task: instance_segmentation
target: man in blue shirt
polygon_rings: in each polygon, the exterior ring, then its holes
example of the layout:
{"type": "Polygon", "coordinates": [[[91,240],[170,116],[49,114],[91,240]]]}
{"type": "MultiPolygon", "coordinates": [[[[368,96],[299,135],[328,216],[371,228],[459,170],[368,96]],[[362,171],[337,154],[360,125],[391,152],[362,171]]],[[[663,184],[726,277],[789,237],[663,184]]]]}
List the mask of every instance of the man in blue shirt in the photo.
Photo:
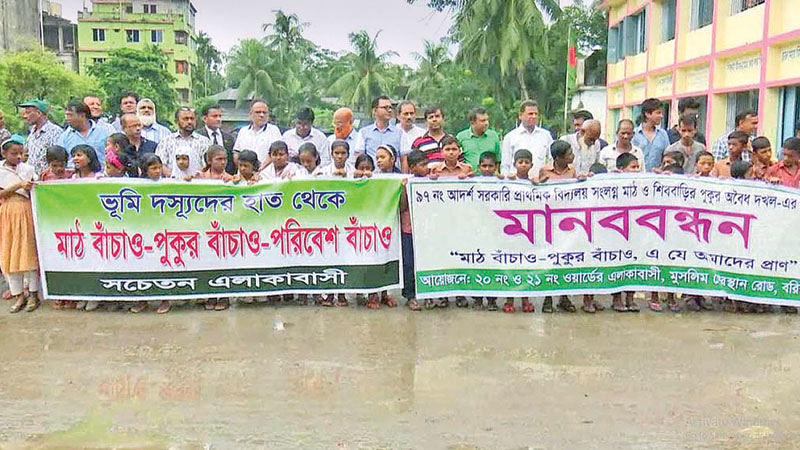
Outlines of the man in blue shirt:
{"type": "Polygon", "coordinates": [[[401,147],[401,141],[403,133],[399,127],[390,123],[393,113],[392,100],[387,96],[380,96],[373,101],[372,106],[372,111],[375,121],[363,127],[359,131],[363,139],[363,146],[355,151],[355,153],[367,153],[374,161],[377,148],[382,145],[391,145],[399,151],[401,147]]]}
{"type": "Polygon", "coordinates": [[[654,98],[650,98],[643,101],[641,105],[643,121],[635,130],[632,141],[633,145],[640,148],[644,154],[646,170],[651,171],[661,165],[661,161],[664,150],[670,145],[669,137],[667,133],[660,125],[663,119],[663,114],[661,110],[662,104],[660,100],[654,98]]]}
{"type": "Polygon", "coordinates": [[[104,167],[105,161],[105,153],[106,141],[109,136],[114,133],[113,127],[107,123],[101,122],[97,122],[89,120],[90,112],[88,106],[79,100],[70,100],[65,110],[65,118],[68,126],[61,134],[57,140],[57,144],[65,148],[69,154],[76,145],[85,144],[91,146],[97,154],[98,159],[102,167],[104,167]]]}

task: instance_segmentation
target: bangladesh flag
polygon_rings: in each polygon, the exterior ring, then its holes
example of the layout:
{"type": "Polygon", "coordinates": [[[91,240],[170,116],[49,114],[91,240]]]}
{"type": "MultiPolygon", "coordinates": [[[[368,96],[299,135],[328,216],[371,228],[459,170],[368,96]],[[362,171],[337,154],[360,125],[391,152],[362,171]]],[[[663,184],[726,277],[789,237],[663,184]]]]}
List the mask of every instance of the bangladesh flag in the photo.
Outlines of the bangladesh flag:
{"type": "Polygon", "coordinates": [[[570,29],[568,33],[568,43],[567,66],[567,88],[569,92],[575,89],[577,84],[577,58],[576,45],[570,29]]]}

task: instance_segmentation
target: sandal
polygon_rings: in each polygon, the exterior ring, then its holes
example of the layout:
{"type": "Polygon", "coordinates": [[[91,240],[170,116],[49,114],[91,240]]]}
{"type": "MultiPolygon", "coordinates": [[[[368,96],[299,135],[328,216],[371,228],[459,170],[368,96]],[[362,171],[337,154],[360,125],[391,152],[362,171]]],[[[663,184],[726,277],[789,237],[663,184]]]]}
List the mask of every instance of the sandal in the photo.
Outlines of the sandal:
{"type": "MultiPolygon", "coordinates": [[[[347,307],[350,305],[349,304],[345,296],[345,294],[338,294],[336,306],[341,307],[347,307]]],[[[331,298],[332,300],[332,295],[331,298]]]]}
{"type": "Polygon", "coordinates": [[[670,302],[669,301],[668,306],[669,310],[674,313],[679,313],[682,311],[682,307],[680,305],[677,301],[674,300],[670,302]]]}
{"type": "Polygon", "coordinates": [[[134,313],[139,313],[147,309],[149,304],[145,301],[140,301],[142,302],[138,302],[133,306],[129,309],[129,312],[134,313]]]}
{"type": "MultiPolygon", "coordinates": [[[[313,294],[312,298],[314,305],[319,306],[322,304],[324,298],[327,297],[320,294],[313,294]]],[[[333,295],[331,293],[331,299],[333,299],[333,295]]]]}
{"type": "Polygon", "coordinates": [[[577,309],[573,303],[571,302],[567,296],[561,296],[561,297],[557,306],[559,309],[567,312],[574,313],[578,310],[577,309]]]}
{"type": "Polygon", "coordinates": [[[381,297],[381,303],[385,305],[390,308],[395,308],[397,305],[396,301],[390,296],[389,297],[388,293],[384,292],[381,297]]]}
{"type": "Polygon", "coordinates": [[[685,300],[686,307],[690,310],[696,312],[698,312],[702,310],[701,304],[700,303],[700,299],[696,296],[691,296],[685,300]]]}
{"type": "Polygon", "coordinates": [[[605,309],[605,305],[604,307],[599,301],[595,300],[593,294],[591,297],[592,306],[593,306],[597,312],[606,310],[605,309]]]}
{"type": "Polygon", "coordinates": [[[698,301],[703,310],[707,310],[711,311],[714,310],[714,305],[712,301],[711,300],[701,296],[698,301]]]}
{"type": "Polygon", "coordinates": [[[436,305],[437,308],[448,308],[449,306],[449,301],[446,297],[445,299],[439,300],[437,304],[436,305]]]}
{"type": "Polygon", "coordinates": [[[219,300],[215,306],[215,311],[221,311],[226,310],[229,308],[230,304],[229,300],[225,299],[221,299],[223,300],[219,300]]]}
{"type": "Polygon", "coordinates": [[[612,309],[616,312],[627,312],[632,311],[622,303],[621,299],[617,302],[612,303],[612,309]]]}
{"type": "Polygon", "coordinates": [[[597,312],[597,310],[594,305],[594,301],[592,297],[587,295],[585,296],[584,297],[584,303],[581,309],[585,312],[588,313],[593,314],[597,312]]]}
{"type": "Polygon", "coordinates": [[[473,309],[476,310],[482,310],[484,309],[483,298],[481,297],[474,297],[473,300],[473,309]]]}
{"type": "Polygon", "coordinates": [[[168,313],[171,309],[171,305],[170,305],[169,301],[163,300],[159,306],[156,311],[157,314],[164,314],[168,313]]]}
{"type": "Polygon", "coordinates": [[[515,308],[513,302],[513,300],[509,300],[504,303],[503,308],[502,308],[504,313],[513,313],[515,312],[515,308]]]}
{"type": "Polygon", "coordinates": [[[26,303],[25,298],[21,295],[19,295],[16,301],[11,307],[9,311],[11,312],[9,313],[16,313],[20,311],[25,307],[26,303]]]}
{"type": "Polygon", "coordinates": [[[51,302],[51,308],[54,309],[62,309],[63,305],[63,301],[59,300],[54,300],[56,301],[51,302]]]}
{"type": "Polygon", "coordinates": [[[282,297],[282,301],[285,302],[290,302],[294,300],[295,300],[295,298],[294,294],[284,294],[282,297]]]}
{"type": "Polygon", "coordinates": [[[28,312],[32,312],[37,309],[40,305],[40,301],[39,300],[36,296],[32,296],[27,299],[25,310],[28,312]]]}
{"type": "Polygon", "coordinates": [[[534,313],[535,311],[535,305],[527,298],[523,298],[522,303],[522,309],[523,313],[534,313]]]}
{"type": "Polygon", "coordinates": [[[554,311],[552,303],[552,297],[548,296],[546,296],[543,303],[542,308],[542,313],[553,313],[554,311]]]}
{"type": "Polygon", "coordinates": [[[5,300],[10,300],[12,297],[10,290],[7,290],[3,292],[2,297],[5,300]]]}
{"type": "Polygon", "coordinates": [[[306,294],[299,294],[297,297],[296,301],[297,305],[302,306],[307,306],[308,302],[308,295],[306,294]]]}
{"type": "Polygon", "coordinates": [[[493,298],[487,298],[487,305],[486,307],[487,311],[496,311],[499,309],[495,299],[493,298]]]}
{"type": "Polygon", "coordinates": [[[648,305],[649,309],[654,312],[663,312],[663,308],[660,301],[655,301],[651,300],[648,305]]]}
{"type": "Polygon", "coordinates": [[[631,300],[628,302],[626,302],[626,310],[629,312],[633,312],[637,313],[641,311],[638,305],[635,301],[636,300],[631,300]]]}
{"type": "Polygon", "coordinates": [[[203,307],[204,305],[204,309],[210,311],[215,310],[216,304],[216,300],[209,300],[205,302],[204,301],[203,307]]]}
{"type": "Polygon", "coordinates": [[[436,306],[434,300],[430,299],[426,299],[424,302],[424,308],[427,310],[431,310],[435,308],[436,306]]]}
{"type": "Polygon", "coordinates": [[[468,300],[463,296],[458,296],[456,299],[456,306],[460,308],[467,308],[469,305],[468,300]]]}
{"type": "Polygon", "coordinates": [[[411,298],[407,300],[406,306],[407,306],[409,310],[414,311],[421,311],[421,307],[418,301],[414,298],[411,298]]]}
{"type": "Polygon", "coordinates": [[[321,301],[321,306],[326,307],[331,307],[335,306],[334,300],[334,296],[332,294],[325,296],[321,301]]]}
{"type": "Polygon", "coordinates": [[[371,309],[375,310],[380,309],[380,305],[378,301],[377,294],[369,294],[367,299],[366,306],[367,309],[371,309]]]}

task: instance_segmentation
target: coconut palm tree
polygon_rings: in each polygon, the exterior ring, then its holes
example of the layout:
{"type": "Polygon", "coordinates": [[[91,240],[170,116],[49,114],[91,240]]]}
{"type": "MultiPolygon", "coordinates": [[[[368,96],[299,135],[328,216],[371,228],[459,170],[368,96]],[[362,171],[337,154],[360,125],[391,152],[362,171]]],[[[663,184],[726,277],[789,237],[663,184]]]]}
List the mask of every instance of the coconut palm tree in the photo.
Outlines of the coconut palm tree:
{"type": "Polygon", "coordinates": [[[381,53],[377,53],[377,39],[380,34],[380,30],[371,38],[366,31],[362,30],[357,32],[351,32],[348,36],[355,51],[342,56],[341,60],[345,66],[345,73],[338,78],[330,87],[330,91],[339,97],[340,102],[362,109],[366,108],[373,98],[388,90],[388,84],[385,77],[386,65],[389,58],[396,55],[396,52],[390,51],[381,53]]]}
{"type": "Polygon", "coordinates": [[[275,84],[270,74],[270,68],[273,62],[269,50],[263,42],[257,39],[244,39],[231,49],[226,68],[229,82],[233,84],[238,83],[238,95],[237,104],[252,96],[268,98],[275,88],[275,84]]]}
{"type": "Polygon", "coordinates": [[[265,37],[265,42],[269,48],[277,50],[279,47],[287,53],[291,51],[298,51],[315,45],[302,36],[302,32],[309,24],[305,22],[300,22],[299,17],[295,14],[286,15],[282,10],[273,10],[275,17],[274,23],[267,23],[262,25],[262,31],[266,33],[271,30],[274,32],[265,37]]]}
{"type": "Polygon", "coordinates": [[[546,29],[543,13],[555,19],[561,12],[557,0],[470,0],[463,2],[463,7],[457,12],[455,28],[460,45],[458,57],[471,66],[498,65],[502,76],[515,75],[519,84],[523,99],[529,99],[525,71],[526,65],[532,60],[542,63],[547,50],[546,29]]]}
{"type": "Polygon", "coordinates": [[[424,50],[422,54],[415,52],[413,55],[419,63],[419,67],[414,73],[408,95],[411,96],[420,97],[423,92],[430,91],[437,91],[442,87],[445,82],[445,71],[451,63],[449,49],[448,41],[442,40],[439,44],[425,39],[424,44],[424,50]]]}

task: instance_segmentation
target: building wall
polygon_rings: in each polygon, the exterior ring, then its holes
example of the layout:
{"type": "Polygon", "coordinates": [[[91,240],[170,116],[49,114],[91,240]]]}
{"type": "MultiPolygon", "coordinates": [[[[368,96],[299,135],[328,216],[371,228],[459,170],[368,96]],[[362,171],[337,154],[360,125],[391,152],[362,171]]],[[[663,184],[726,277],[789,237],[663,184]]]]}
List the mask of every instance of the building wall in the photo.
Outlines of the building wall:
{"type": "Polygon", "coordinates": [[[607,118],[631,118],[639,110],[635,107],[646,97],[655,97],[670,102],[671,125],[677,121],[677,102],[680,98],[692,96],[705,101],[705,134],[713,140],[729,130],[736,111],[733,105],[746,104],[748,90],[757,93],[757,101],[753,102],[759,113],[759,132],[775,143],[794,133],[789,124],[800,119],[800,96],[797,91],[800,81],[800,0],[765,0],[763,4],[735,13],[731,9],[734,0],[713,0],[711,24],[703,27],[692,27],[693,3],[700,0],[675,0],[675,38],[664,41],[664,9],[669,0],[607,0],[600,6],[609,10],[609,28],[618,27],[621,22],[646,8],[647,12],[646,42],[648,50],[615,62],[610,61],[608,67],[607,118]]]}
{"type": "Polygon", "coordinates": [[[107,58],[110,50],[121,48],[143,49],[150,45],[157,45],[169,56],[171,61],[168,68],[177,81],[172,85],[182,96],[182,101],[186,103],[191,102],[191,72],[196,62],[194,27],[185,20],[189,17],[189,4],[186,0],[171,2],[162,0],[158,2],[133,2],[134,13],[125,13],[125,6],[132,3],[94,4],[92,12],[78,14],[79,72],[85,74],[97,58],[107,58]],[[156,14],[142,14],[143,3],[159,5],[156,14]],[[93,29],[105,29],[105,42],[93,41],[93,29]],[[139,30],[139,42],[127,42],[127,30],[139,30]],[[162,43],[153,42],[151,34],[152,30],[162,30],[162,43]],[[185,33],[187,37],[186,44],[176,43],[177,33],[185,33]],[[179,73],[178,66],[179,62],[185,62],[185,72],[179,73]],[[177,3],[185,5],[183,12],[176,8],[177,3]],[[166,4],[171,4],[172,9],[168,9],[166,4]]]}
{"type": "Polygon", "coordinates": [[[39,0],[0,0],[0,51],[14,51],[29,47],[40,43],[40,22],[41,12],[39,8],[39,0]]]}

